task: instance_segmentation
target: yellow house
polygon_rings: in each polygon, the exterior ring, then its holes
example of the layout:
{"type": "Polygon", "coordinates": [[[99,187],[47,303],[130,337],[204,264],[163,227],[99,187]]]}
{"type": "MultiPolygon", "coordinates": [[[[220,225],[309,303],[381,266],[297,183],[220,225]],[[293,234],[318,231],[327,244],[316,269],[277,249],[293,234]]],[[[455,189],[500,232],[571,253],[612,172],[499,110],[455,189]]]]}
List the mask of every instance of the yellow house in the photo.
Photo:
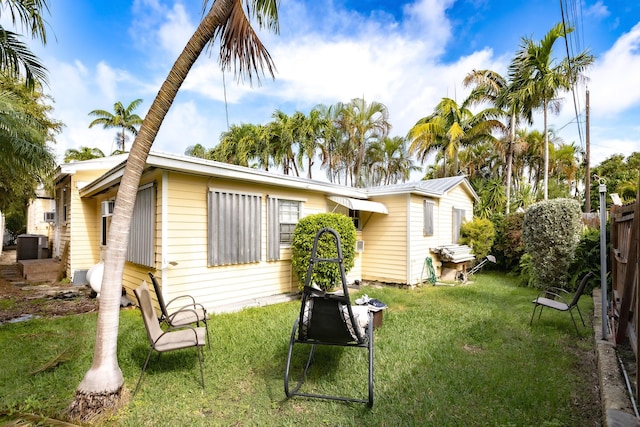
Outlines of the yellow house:
{"type": "MultiPolygon", "coordinates": [[[[418,284],[422,263],[433,245],[456,242],[456,228],[463,219],[471,219],[475,195],[464,176],[368,189],[354,188],[179,155],[151,152],[141,179],[133,215],[123,283],[129,294],[151,272],[159,279],[166,301],[178,295],[191,294],[210,311],[224,311],[231,307],[252,305],[263,298],[295,292],[299,286],[291,268],[291,235],[298,220],[307,215],[325,212],[341,212],[353,218],[357,229],[358,243],[355,267],[347,274],[350,281],[362,280],[404,284],[418,284]]],[[[85,271],[103,259],[116,194],[126,163],[126,155],[106,158],[113,164],[107,171],[99,160],[60,165],[57,176],[56,211],[59,218],[55,225],[53,255],[65,259],[68,276],[85,271]]]]}

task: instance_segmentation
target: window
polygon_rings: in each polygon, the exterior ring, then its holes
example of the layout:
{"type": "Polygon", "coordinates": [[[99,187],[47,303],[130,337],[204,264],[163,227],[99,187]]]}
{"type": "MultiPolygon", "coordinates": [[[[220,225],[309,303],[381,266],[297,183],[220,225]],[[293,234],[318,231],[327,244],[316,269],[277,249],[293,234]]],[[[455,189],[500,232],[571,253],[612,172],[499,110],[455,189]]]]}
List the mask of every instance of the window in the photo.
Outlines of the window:
{"type": "Polygon", "coordinates": [[[300,218],[301,202],[289,200],[283,200],[270,196],[267,200],[267,214],[268,222],[267,245],[268,249],[267,260],[271,261],[280,259],[280,247],[291,245],[294,230],[300,218]]]}
{"type": "Polygon", "coordinates": [[[155,185],[152,183],[139,188],[137,195],[133,213],[131,219],[131,225],[126,260],[133,263],[151,267],[155,266],[155,227],[156,223],[155,216],[155,185]]]}
{"type": "Polygon", "coordinates": [[[423,236],[434,236],[434,210],[435,202],[428,200],[424,200],[423,205],[423,236]]]}
{"type": "Polygon", "coordinates": [[[292,242],[292,238],[294,230],[300,218],[300,202],[287,200],[279,200],[279,225],[280,237],[279,241],[281,245],[290,245],[292,242]]]}
{"type": "Polygon", "coordinates": [[[208,265],[212,266],[259,262],[261,255],[261,196],[253,195],[230,193],[210,190],[208,194],[208,265]]]}
{"type": "Polygon", "coordinates": [[[57,225],[66,225],[67,221],[68,210],[67,193],[67,189],[65,186],[60,193],[59,204],[59,209],[60,215],[57,219],[57,225]]]}
{"type": "Polygon", "coordinates": [[[362,211],[349,209],[348,215],[352,220],[356,229],[357,230],[361,230],[362,222],[361,224],[360,212],[362,211]]]}
{"type": "Polygon", "coordinates": [[[109,216],[103,214],[101,220],[101,244],[102,246],[106,246],[107,242],[107,238],[108,230],[110,226],[111,222],[111,218],[110,214],[109,216]]]}
{"type": "Polygon", "coordinates": [[[465,218],[465,209],[459,209],[453,208],[453,243],[458,243],[460,236],[460,232],[461,226],[465,218]]]}

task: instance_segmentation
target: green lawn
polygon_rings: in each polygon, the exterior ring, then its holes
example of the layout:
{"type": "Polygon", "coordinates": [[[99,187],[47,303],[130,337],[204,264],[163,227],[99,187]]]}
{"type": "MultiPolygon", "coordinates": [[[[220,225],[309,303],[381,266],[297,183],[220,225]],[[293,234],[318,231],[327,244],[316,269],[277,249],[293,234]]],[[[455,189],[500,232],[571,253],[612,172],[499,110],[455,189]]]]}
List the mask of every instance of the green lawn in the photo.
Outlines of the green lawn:
{"type": "MultiPolygon", "coordinates": [[[[388,304],[382,327],[375,331],[375,404],[371,410],[364,405],[296,398],[286,400],[283,389],[283,372],[292,324],[298,313],[299,301],[213,316],[210,322],[211,350],[205,348],[205,391],[201,389],[197,360],[193,349],[164,354],[159,361],[153,356],[137,396],[113,418],[102,422],[106,425],[152,426],[163,425],[286,425],[475,426],[579,426],[599,424],[600,410],[594,385],[593,331],[590,322],[578,337],[568,314],[548,310],[530,328],[529,321],[536,291],[518,287],[506,276],[486,273],[476,276],[474,284],[452,287],[427,286],[412,290],[392,288],[365,288],[361,291],[388,304]]],[[[38,320],[0,326],[0,411],[40,414],[60,419],[76,388],[92,361],[96,314],[38,320]]],[[[366,397],[366,350],[324,347],[318,351],[307,385],[317,391],[366,397]]],[[[121,311],[118,355],[128,391],[135,388],[148,348],[145,330],[138,309],[121,311]]],[[[589,321],[594,308],[591,298],[584,296],[579,305],[589,321]]]]}

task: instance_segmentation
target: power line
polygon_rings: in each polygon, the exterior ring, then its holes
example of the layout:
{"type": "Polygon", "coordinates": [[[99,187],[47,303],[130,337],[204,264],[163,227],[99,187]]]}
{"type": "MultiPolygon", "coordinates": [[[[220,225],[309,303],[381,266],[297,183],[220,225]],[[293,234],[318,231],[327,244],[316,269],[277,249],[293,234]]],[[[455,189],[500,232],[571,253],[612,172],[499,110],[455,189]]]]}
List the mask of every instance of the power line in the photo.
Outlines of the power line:
{"type": "MultiPolygon", "coordinates": [[[[560,6],[562,21],[564,32],[565,48],[566,50],[567,60],[569,67],[569,72],[571,76],[573,75],[572,68],[572,51],[569,40],[570,36],[567,32],[568,24],[565,9],[567,9],[566,0],[560,0],[560,6]]],[[[579,102],[577,97],[575,87],[577,82],[573,80],[571,89],[573,100],[575,114],[578,125],[578,133],[581,147],[584,147],[583,137],[579,119],[579,102]]],[[[576,14],[576,2],[573,0],[574,17],[576,14]]],[[[578,31],[576,26],[574,23],[573,30],[574,34],[578,31]]]]}

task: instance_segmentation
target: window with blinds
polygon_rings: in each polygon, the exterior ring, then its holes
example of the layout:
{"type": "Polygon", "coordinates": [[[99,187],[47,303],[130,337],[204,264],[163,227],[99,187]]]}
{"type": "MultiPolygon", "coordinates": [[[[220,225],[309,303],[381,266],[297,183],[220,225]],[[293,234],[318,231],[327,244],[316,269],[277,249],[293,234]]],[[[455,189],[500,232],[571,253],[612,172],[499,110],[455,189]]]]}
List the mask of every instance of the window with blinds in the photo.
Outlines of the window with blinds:
{"type": "Polygon", "coordinates": [[[268,223],[267,238],[267,260],[272,261],[280,259],[280,246],[291,246],[294,229],[300,219],[301,205],[300,201],[285,200],[272,197],[268,197],[267,202],[267,219],[268,223]]]}

